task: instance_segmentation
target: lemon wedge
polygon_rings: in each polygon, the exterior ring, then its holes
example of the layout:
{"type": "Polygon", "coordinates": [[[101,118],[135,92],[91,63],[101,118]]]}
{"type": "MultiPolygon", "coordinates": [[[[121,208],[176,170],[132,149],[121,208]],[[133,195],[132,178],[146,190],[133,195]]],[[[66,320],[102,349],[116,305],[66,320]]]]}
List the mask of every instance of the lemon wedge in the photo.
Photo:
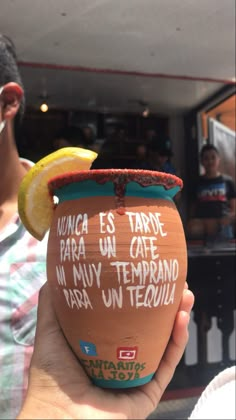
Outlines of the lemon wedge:
{"type": "Polygon", "coordinates": [[[38,240],[42,240],[51,224],[53,214],[54,204],[53,199],[50,195],[47,186],[49,179],[57,175],[80,170],[89,170],[93,162],[97,157],[97,153],[93,151],[76,147],[65,147],[67,148],[62,148],[46,156],[37,162],[27,173],[23,179],[20,186],[18,196],[18,207],[19,215],[26,229],[38,240]]]}

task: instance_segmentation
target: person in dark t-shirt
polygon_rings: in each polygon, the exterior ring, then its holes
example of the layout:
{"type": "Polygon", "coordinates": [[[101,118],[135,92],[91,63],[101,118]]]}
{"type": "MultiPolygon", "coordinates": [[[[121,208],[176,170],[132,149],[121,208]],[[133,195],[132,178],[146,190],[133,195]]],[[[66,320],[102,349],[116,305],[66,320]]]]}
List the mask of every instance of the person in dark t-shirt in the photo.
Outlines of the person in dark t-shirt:
{"type": "Polygon", "coordinates": [[[213,144],[205,144],[200,153],[201,163],[205,171],[205,173],[199,177],[198,184],[195,190],[195,198],[192,210],[192,219],[190,225],[190,231],[196,230],[205,237],[213,236],[216,238],[229,239],[233,239],[233,223],[235,223],[236,195],[235,185],[232,178],[228,175],[222,174],[219,171],[220,158],[218,150],[213,144]]]}
{"type": "Polygon", "coordinates": [[[219,175],[213,178],[208,178],[205,176],[201,176],[199,182],[197,189],[197,198],[196,217],[201,218],[220,218],[228,217],[231,209],[230,206],[230,202],[234,199],[235,195],[235,191],[234,184],[231,177],[224,175],[219,174],[219,175]]]}

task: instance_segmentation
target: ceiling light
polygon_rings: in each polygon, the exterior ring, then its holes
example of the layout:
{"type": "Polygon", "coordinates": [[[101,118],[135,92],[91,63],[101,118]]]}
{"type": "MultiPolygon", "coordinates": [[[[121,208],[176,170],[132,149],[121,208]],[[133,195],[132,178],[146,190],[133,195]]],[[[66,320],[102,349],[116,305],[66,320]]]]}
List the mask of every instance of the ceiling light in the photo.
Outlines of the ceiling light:
{"type": "Polygon", "coordinates": [[[40,110],[45,113],[46,112],[48,111],[48,106],[46,102],[43,102],[40,107],[40,110]]]}
{"type": "Polygon", "coordinates": [[[149,109],[150,108],[145,108],[142,113],[142,116],[146,118],[147,117],[148,117],[150,112],[149,109]]]}

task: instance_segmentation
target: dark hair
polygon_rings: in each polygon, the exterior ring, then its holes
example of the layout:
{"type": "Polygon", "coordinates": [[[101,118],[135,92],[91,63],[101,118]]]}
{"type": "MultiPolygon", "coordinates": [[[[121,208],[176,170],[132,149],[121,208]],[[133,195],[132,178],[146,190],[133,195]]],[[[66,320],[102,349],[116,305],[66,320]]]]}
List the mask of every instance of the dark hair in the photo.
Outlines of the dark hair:
{"type": "MultiPolygon", "coordinates": [[[[10,82],[14,82],[19,84],[23,89],[23,85],[17,64],[17,60],[15,48],[14,44],[12,40],[6,36],[0,33],[0,87],[10,82]]],[[[15,118],[15,130],[17,130],[21,119],[22,119],[24,113],[25,99],[23,94],[19,110],[15,118]]]]}
{"type": "Polygon", "coordinates": [[[202,159],[205,153],[209,151],[215,151],[218,156],[219,154],[219,152],[217,148],[212,144],[205,144],[202,148],[200,152],[200,158],[202,159]]]}
{"type": "Polygon", "coordinates": [[[64,139],[71,143],[72,146],[76,146],[80,143],[81,143],[83,139],[83,135],[82,131],[80,127],[72,126],[68,126],[70,127],[65,128],[57,133],[55,140],[60,139],[64,139]]]}
{"type": "Polygon", "coordinates": [[[171,158],[173,155],[173,153],[170,147],[169,147],[165,144],[161,143],[159,144],[158,142],[154,142],[151,147],[151,151],[155,153],[155,152],[159,154],[158,155],[163,157],[165,156],[169,158],[171,158]]]}

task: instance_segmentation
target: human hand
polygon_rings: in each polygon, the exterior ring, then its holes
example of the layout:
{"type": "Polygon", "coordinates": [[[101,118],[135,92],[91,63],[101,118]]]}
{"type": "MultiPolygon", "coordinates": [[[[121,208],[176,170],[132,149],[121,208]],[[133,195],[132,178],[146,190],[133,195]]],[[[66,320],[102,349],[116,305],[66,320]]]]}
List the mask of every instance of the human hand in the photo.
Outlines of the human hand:
{"type": "Polygon", "coordinates": [[[39,299],[38,318],[34,351],[30,368],[29,383],[26,399],[17,419],[52,419],[144,419],[155,409],[172,377],[185,349],[188,339],[188,332],[189,314],[193,305],[194,299],[192,292],[185,287],[170,340],[156,373],[151,382],[145,385],[135,388],[123,390],[102,389],[95,386],[88,377],[69,346],[58,323],[52,307],[48,285],[46,284],[41,290],[39,299]]]}

